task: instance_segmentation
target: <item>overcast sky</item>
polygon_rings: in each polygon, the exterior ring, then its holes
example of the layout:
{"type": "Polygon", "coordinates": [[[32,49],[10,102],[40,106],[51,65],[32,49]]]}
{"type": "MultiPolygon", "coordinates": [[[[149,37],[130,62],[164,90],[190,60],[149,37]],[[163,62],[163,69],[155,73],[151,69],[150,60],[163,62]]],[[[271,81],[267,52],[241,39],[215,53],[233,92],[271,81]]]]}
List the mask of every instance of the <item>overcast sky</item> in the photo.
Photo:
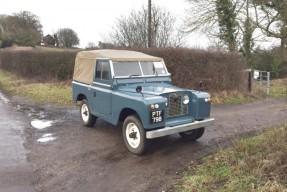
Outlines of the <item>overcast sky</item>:
{"type": "MultiPolygon", "coordinates": [[[[82,0],[78,1],[64,0],[51,0],[47,1],[39,0],[1,0],[0,10],[0,14],[6,14],[10,15],[13,13],[23,11],[29,11],[40,17],[41,24],[43,25],[43,29],[44,35],[51,34],[62,28],[71,28],[77,33],[80,40],[80,46],[84,48],[91,41],[97,45],[99,41],[103,41],[105,36],[112,31],[112,27],[115,26],[116,21],[120,16],[129,14],[133,10],[138,10],[142,8],[142,6],[147,6],[148,0],[82,0]]],[[[188,6],[188,3],[184,0],[152,0],[152,3],[168,10],[177,18],[178,25],[182,24],[185,10],[188,6]]],[[[196,34],[188,38],[189,46],[206,47],[208,43],[203,37],[199,38],[196,34]]]]}

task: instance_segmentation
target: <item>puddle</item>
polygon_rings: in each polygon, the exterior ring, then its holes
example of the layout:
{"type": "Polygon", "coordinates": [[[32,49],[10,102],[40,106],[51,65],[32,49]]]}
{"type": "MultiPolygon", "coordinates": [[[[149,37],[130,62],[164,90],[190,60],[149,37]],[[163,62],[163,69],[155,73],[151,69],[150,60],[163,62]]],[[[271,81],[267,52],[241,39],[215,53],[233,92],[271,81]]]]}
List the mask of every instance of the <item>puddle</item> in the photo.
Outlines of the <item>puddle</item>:
{"type": "Polygon", "coordinates": [[[45,118],[45,114],[43,110],[41,109],[36,110],[33,108],[28,107],[24,106],[18,104],[17,106],[17,110],[22,112],[26,113],[28,117],[31,117],[41,119],[45,118]]]}
{"type": "Polygon", "coordinates": [[[52,134],[53,133],[46,133],[48,134],[44,134],[41,138],[37,140],[38,142],[42,143],[55,140],[56,138],[57,137],[53,137],[52,134]]]}
{"type": "Polygon", "coordinates": [[[32,123],[31,124],[34,128],[39,129],[44,129],[48,127],[52,126],[53,122],[54,121],[39,120],[34,120],[30,122],[32,123]]]}
{"type": "Polygon", "coordinates": [[[9,103],[9,101],[5,96],[0,93],[0,100],[1,100],[5,103],[9,103]]]}

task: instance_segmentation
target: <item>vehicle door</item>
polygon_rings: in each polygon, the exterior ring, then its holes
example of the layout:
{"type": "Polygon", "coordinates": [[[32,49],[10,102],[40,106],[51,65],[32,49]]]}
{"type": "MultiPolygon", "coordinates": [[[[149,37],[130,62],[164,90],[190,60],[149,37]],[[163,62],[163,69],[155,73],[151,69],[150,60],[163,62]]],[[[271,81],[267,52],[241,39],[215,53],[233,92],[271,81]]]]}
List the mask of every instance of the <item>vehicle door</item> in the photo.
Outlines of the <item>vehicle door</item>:
{"type": "Polygon", "coordinates": [[[111,73],[110,60],[106,59],[102,59],[98,60],[99,59],[96,60],[95,75],[92,88],[93,105],[92,103],[93,111],[94,111],[101,114],[105,116],[111,116],[111,104],[112,84],[112,78],[111,73]]]}

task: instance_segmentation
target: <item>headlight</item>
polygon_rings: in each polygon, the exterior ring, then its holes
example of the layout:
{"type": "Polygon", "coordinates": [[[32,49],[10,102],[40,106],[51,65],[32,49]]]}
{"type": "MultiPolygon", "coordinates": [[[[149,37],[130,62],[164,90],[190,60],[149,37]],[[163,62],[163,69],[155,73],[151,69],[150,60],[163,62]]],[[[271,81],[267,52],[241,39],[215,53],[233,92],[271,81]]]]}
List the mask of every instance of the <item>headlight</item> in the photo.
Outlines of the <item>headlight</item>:
{"type": "Polygon", "coordinates": [[[185,104],[185,105],[189,103],[189,97],[190,96],[186,95],[184,96],[183,97],[183,102],[182,100],[183,104],[185,104]]]}
{"type": "Polygon", "coordinates": [[[206,102],[210,103],[211,102],[211,98],[205,98],[205,102],[208,103],[206,102]]]}

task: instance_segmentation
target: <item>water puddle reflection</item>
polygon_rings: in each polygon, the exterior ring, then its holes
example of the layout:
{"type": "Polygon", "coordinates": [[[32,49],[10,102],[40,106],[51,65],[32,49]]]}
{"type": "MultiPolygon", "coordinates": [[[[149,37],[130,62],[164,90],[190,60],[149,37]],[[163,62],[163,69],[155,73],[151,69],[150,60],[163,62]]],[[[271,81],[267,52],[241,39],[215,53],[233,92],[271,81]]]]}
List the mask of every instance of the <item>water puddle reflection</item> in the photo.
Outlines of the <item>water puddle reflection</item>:
{"type": "Polygon", "coordinates": [[[48,127],[52,126],[53,122],[53,121],[40,120],[36,119],[36,120],[31,121],[31,124],[34,128],[39,129],[44,129],[48,127]]]}
{"type": "Polygon", "coordinates": [[[2,95],[0,91],[0,101],[1,99],[4,103],[8,104],[6,103],[9,103],[9,101],[3,94],[2,95]]]}
{"type": "Polygon", "coordinates": [[[53,137],[52,133],[46,133],[48,134],[44,134],[41,138],[37,140],[38,142],[43,143],[50,141],[52,141],[56,139],[56,137],[53,137]]]}

